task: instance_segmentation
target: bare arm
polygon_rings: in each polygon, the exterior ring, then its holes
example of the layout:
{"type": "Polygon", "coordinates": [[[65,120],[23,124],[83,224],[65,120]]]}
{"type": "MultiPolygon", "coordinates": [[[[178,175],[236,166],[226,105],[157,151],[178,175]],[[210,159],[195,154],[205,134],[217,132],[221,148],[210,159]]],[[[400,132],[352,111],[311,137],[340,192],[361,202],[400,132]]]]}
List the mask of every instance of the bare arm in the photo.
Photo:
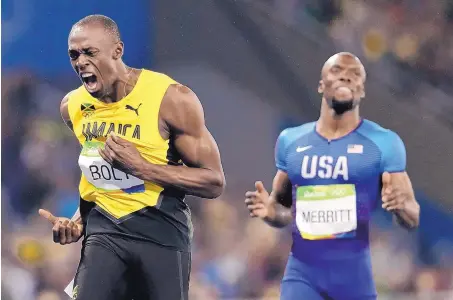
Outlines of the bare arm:
{"type": "Polygon", "coordinates": [[[167,126],[170,133],[174,136],[176,149],[180,154],[185,166],[157,165],[145,161],[134,171],[133,175],[144,180],[154,182],[163,187],[174,187],[183,191],[188,194],[206,198],[216,198],[223,192],[225,185],[225,179],[220,157],[219,149],[214,139],[205,124],[203,109],[201,104],[197,97],[189,88],[179,85],[169,87],[162,104],[160,113],[163,120],[167,126]]]}
{"type": "Polygon", "coordinates": [[[272,191],[269,197],[269,202],[270,208],[268,216],[263,219],[265,222],[271,226],[279,228],[286,226],[292,222],[291,206],[292,202],[292,190],[290,181],[289,181],[287,173],[279,170],[274,178],[273,182],[272,191]]]}
{"type": "Polygon", "coordinates": [[[420,207],[416,199],[410,179],[406,172],[399,172],[395,173],[390,173],[388,179],[383,179],[383,208],[394,213],[394,217],[398,224],[407,229],[413,229],[419,226],[420,207]]]}
{"type": "MultiPolygon", "coordinates": [[[[73,131],[73,125],[70,118],[69,113],[68,106],[69,96],[69,92],[62,100],[60,104],[60,113],[63,120],[70,130],[73,131]]],[[[79,209],[79,207],[71,219],[71,221],[76,222],[74,223],[82,224],[82,221],[79,209]]]]}
{"type": "Polygon", "coordinates": [[[67,94],[62,100],[60,106],[60,113],[62,118],[64,122],[72,132],[73,130],[73,125],[70,118],[68,108],[69,94],[67,94]]]}
{"type": "Polygon", "coordinates": [[[291,193],[291,184],[286,172],[279,170],[274,178],[272,191],[270,195],[266,190],[261,182],[259,181],[255,183],[256,191],[247,191],[245,203],[252,217],[259,217],[268,224],[273,227],[282,228],[292,222],[291,206],[292,202],[291,193]]]}

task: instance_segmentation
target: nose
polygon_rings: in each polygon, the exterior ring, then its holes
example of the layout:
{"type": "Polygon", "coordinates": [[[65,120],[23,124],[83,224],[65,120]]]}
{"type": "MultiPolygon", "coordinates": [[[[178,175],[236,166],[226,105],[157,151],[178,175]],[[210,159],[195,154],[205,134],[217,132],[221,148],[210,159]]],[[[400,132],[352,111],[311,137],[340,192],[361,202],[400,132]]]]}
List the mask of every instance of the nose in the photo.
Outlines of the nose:
{"type": "Polygon", "coordinates": [[[340,77],[340,81],[343,82],[347,83],[351,83],[351,79],[345,76],[341,76],[343,77],[340,77]]]}
{"type": "Polygon", "coordinates": [[[77,60],[76,62],[76,66],[79,70],[83,70],[87,65],[88,67],[88,60],[86,59],[84,55],[80,55],[77,60]]]}

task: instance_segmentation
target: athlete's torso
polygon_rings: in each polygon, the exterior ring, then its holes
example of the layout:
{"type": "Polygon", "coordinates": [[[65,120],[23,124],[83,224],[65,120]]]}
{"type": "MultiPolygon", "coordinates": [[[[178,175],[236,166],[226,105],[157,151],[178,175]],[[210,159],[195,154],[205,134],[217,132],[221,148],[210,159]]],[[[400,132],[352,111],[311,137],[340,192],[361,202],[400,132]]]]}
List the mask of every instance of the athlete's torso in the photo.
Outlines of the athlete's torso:
{"type": "Polygon", "coordinates": [[[107,233],[124,235],[136,238],[149,240],[162,245],[186,250],[189,246],[191,233],[190,212],[184,201],[185,194],[177,190],[163,188],[151,182],[147,182],[114,168],[102,159],[97,149],[103,146],[107,136],[112,132],[133,143],[144,158],[154,164],[183,164],[171,140],[164,140],[159,131],[159,112],[162,101],[168,87],[176,82],[166,75],[146,70],[142,70],[134,88],[126,97],[115,103],[104,103],[92,97],[83,86],[69,94],[68,109],[74,132],[82,147],[79,162],[82,173],[79,187],[80,195],[83,200],[81,205],[89,205],[85,202],[94,203],[94,210],[89,213],[87,225],[87,234],[107,233]]]}
{"type": "Polygon", "coordinates": [[[354,131],[342,138],[329,141],[316,132],[314,122],[285,130],[279,137],[276,154],[277,167],[287,173],[293,188],[293,203],[292,208],[294,220],[292,225],[293,239],[293,255],[302,260],[308,261],[312,260],[356,258],[360,256],[369,257],[369,223],[371,214],[380,201],[381,176],[384,171],[395,172],[405,171],[405,153],[404,146],[396,134],[370,121],[364,120],[354,131]]]}

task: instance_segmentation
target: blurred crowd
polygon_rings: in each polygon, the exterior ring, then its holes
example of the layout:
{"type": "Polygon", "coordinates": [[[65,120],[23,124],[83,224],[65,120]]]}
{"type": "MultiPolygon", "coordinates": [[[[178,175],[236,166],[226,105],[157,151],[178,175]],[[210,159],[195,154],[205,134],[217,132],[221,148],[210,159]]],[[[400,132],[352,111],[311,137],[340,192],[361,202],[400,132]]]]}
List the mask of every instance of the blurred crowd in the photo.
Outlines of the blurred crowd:
{"type": "Polygon", "coordinates": [[[331,34],[334,38],[345,39],[344,43],[353,42],[359,42],[365,56],[372,61],[388,56],[405,68],[424,80],[428,81],[435,86],[452,91],[450,83],[453,77],[453,73],[450,66],[453,61],[453,37],[450,33],[453,28],[453,1],[440,1],[418,0],[413,1],[380,0],[376,1],[342,1],[338,6],[338,15],[333,18],[330,25],[331,34]],[[357,36],[358,41],[353,41],[352,33],[357,36]],[[341,31],[350,31],[349,35],[341,31]]]}
{"type": "Polygon", "coordinates": [[[450,83],[453,77],[453,73],[450,67],[453,61],[453,38],[451,34],[453,27],[453,2],[436,0],[377,0],[373,1],[355,0],[322,0],[320,1],[297,1],[306,10],[320,22],[328,25],[332,37],[341,41],[343,45],[354,44],[368,59],[375,61],[385,57],[390,57],[419,76],[435,85],[452,91],[450,83]]]}
{"type": "MultiPolygon", "coordinates": [[[[438,116],[441,121],[453,126],[453,104],[451,100],[453,93],[453,71],[451,67],[453,63],[453,1],[431,0],[375,0],[371,1],[361,0],[294,0],[282,1],[266,0],[267,5],[272,5],[285,23],[295,26],[305,33],[316,32],[310,21],[314,18],[331,39],[338,51],[350,51],[361,57],[370,73],[380,75],[373,78],[387,85],[395,94],[410,100],[412,104],[438,116]],[[433,106],[433,101],[438,104],[433,106]]],[[[322,39],[317,42],[323,43],[322,39]]]]}
{"type": "Polygon", "coordinates": [[[444,122],[453,125],[452,113],[453,113],[452,89],[453,72],[451,68],[453,61],[453,1],[425,0],[380,0],[374,1],[350,0],[348,1],[330,1],[336,9],[327,10],[332,17],[328,22],[328,32],[339,48],[349,49],[363,57],[367,58],[367,66],[376,68],[380,77],[375,79],[385,83],[396,93],[411,100],[414,105],[418,105],[427,111],[435,114],[444,122]],[[331,10],[337,14],[330,14],[331,10]]]}
{"type": "MultiPolygon", "coordinates": [[[[2,174],[2,300],[51,300],[68,299],[63,291],[74,275],[80,255],[80,243],[63,246],[52,242],[51,225],[37,215],[38,208],[43,207],[60,216],[71,217],[78,205],[78,189],[79,171],[77,165],[79,146],[60,118],[58,105],[65,93],[21,70],[21,73],[4,75],[2,82],[2,174]]],[[[272,229],[258,220],[250,220],[241,200],[230,196],[228,191],[219,200],[187,199],[192,210],[195,232],[194,236],[190,299],[278,299],[280,283],[291,244],[289,231],[272,229]]],[[[387,223],[377,218],[373,227],[372,242],[374,271],[380,292],[415,292],[419,294],[426,292],[453,288],[453,257],[451,253],[440,251],[431,254],[435,256],[430,265],[420,258],[420,243],[417,236],[390,226],[380,226],[387,223]]]]}

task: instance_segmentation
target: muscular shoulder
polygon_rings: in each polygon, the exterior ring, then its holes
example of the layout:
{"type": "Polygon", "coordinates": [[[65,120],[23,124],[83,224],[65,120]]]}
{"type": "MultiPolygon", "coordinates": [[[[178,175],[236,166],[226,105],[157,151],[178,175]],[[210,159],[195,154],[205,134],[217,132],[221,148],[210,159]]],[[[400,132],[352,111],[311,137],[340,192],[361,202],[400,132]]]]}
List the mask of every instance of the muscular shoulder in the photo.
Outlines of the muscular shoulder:
{"type": "Polygon", "coordinates": [[[280,134],[277,140],[275,147],[275,156],[276,166],[280,171],[286,172],[288,167],[287,165],[286,156],[289,146],[300,138],[310,133],[314,128],[314,123],[307,123],[300,126],[284,129],[280,134]]]}
{"type": "Polygon", "coordinates": [[[196,102],[199,102],[197,97],[195,93],[188,87],[184,85],[175,83],[177,84],[171,84],[168,88],[164,97],[164,100],[168,103],[166,104],[170,104],[174,106],[185,105],[193,105],[195,101],[196,102]]]}
{"type": "Polygon", "coordinates": [[[204,114],[202,106],[196,94],[188,87],[180,84],[173,84],[168,87],[161,105],[160,116],[167,125],[173,130],[180,131],[184,131],[204,125],[204,114]]]}
{"type": "Polygon", "coordinates": [[[69,112],[69,102],[71,97],[69,96],[76,90],[73,90],[64,96],[60,103],[60,110],[61,116],[63,120],[70,129],[72,130],[72,124],[69,112]]]}
{"type": "Polygon", "coordinates": [[[368,120],[364,120],[362,126],[358,130],[359,133],[369,139],[381,149],[386,148],[391,145],[398,146],[403,145],[403,141],[397,133],[389,129],[385,128],[378,124],[374,122],[368,120]]]}
{"type": "Polygon", "coordinates": [[[68,108],[70,97],[70,96],[74,91],[75,90],[71,91],[64,96],[60,103],[60,111],[61,115],[65,118],[65,115],[68,119],[69,117],[69,113],[68,108]]]}
{"type": "Polygon", "coordinates": [[[381,159],[381,170],[391,172],[403,171],[406,167],[406,151],[404,143],[397,133],[389,129],[384,128],[376,123],[366,120],[358,130],[359,133],[374,143],[380,151],[381,159]]]}
{"type": "Polygon", "coordinates": [[[305,135],[306,135],[313,131],[315,124],[315,122],[309,122],[311,123],[306,123],[299,126],[287,128],[282,131],[279,136],[277,142],[283,144],[288,145],[297,140],[305,135]]]}

